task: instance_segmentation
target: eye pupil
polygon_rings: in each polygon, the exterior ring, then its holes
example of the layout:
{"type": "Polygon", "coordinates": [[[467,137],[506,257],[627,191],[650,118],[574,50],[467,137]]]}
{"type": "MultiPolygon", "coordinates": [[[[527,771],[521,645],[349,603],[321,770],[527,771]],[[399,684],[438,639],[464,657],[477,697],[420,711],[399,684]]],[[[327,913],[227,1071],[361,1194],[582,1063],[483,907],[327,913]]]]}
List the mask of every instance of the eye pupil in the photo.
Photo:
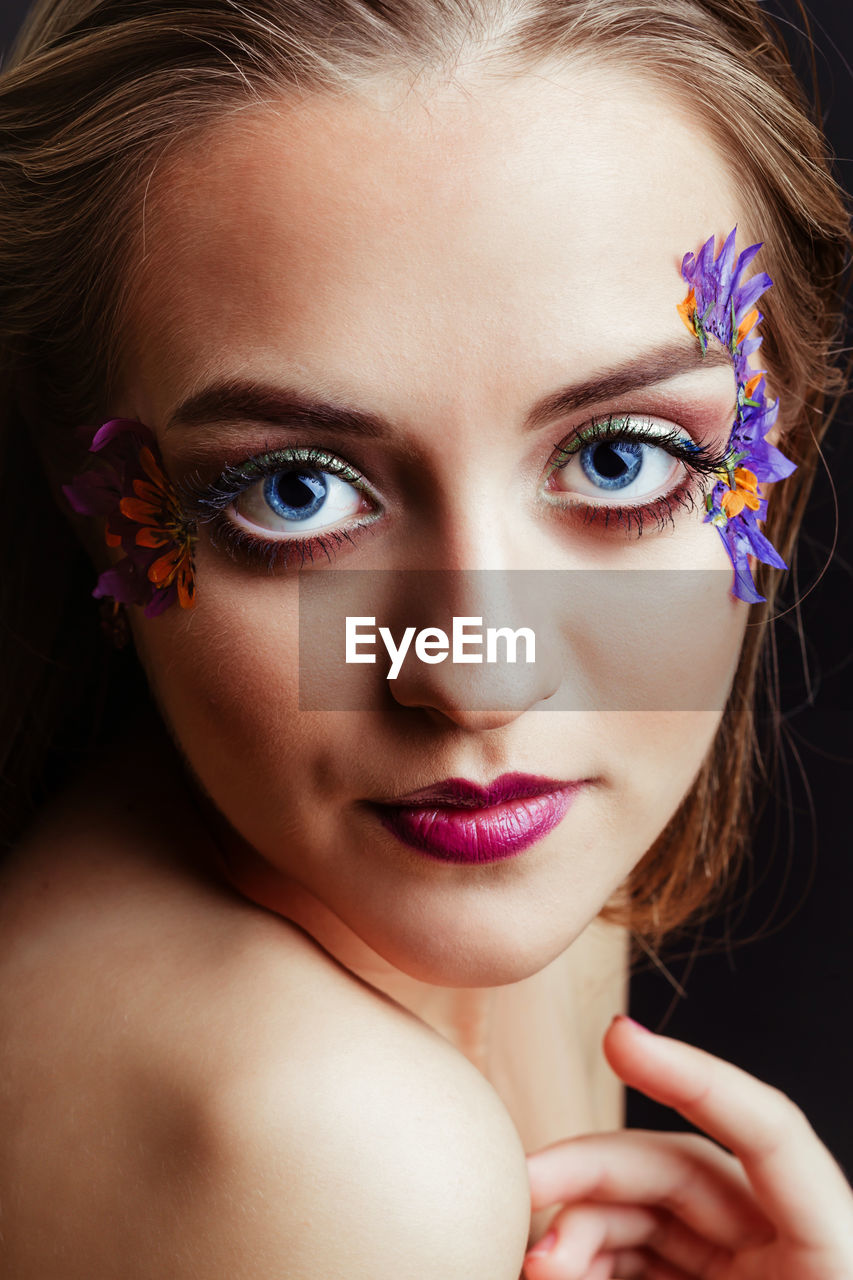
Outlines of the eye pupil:
{"type": "Polygon", "coordinates": [[[597,444],[581,451],[581,463],[584,471],[591,481],[604,488],[620,488],[628,485],[635,479],[642,466],[642,445],[628,441],[612,441],[597,444]]]}
{"type": "Polygon", "coordinates": [[[286,519],[303,519],[315,514],[322,506],[326,498],[328,490],[328,481],[323,473],[304,469],[276,473],[268,477],[264,484],[264,497],[276,514],[286,519]]]}

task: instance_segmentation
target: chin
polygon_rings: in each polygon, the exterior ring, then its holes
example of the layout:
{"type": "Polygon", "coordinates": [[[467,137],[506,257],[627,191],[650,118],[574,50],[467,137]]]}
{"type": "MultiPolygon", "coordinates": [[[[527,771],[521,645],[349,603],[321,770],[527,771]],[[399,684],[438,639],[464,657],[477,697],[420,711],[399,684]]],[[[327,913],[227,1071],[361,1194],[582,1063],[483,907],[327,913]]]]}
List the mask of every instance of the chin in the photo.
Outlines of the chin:
{"type": "Polygon", "coordinates": [[[445,921],[433,928],[419,931],[416,936],[369,939],[370,945],[390,963],[413,978],[432,985],[451,987],[481,987],[500,986],[520,982],[543,969],[567,949],[593,918],[594,914],[578,923],[562,922],[559,928],[544,929],[541,922],[529,921],[526,928],[521,922],[461,922],[454,926],[445,921]]]}

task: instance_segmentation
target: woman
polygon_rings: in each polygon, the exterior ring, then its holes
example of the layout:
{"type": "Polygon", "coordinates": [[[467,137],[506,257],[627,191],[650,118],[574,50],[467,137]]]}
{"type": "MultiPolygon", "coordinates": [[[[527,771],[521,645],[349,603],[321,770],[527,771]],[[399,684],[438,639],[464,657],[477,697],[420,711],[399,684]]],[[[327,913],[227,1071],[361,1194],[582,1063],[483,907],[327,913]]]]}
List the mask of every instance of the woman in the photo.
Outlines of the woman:
{"type": "Polygon", "coordinates": [[[2,1019],[8,1042],[2,1107],[5,1272],[16,1277],[519,1277],[834,1277],[853,1272],[853,1197],[842,1173],[791,1101],[730,1064],[617,1019],[624,1002],[628,930],[655,941],[705,902],[737,851],[748,802],[752,696],[764,627],[814,473],[848,224],[785,61],[753,3],[310,5],[53,0],[37,7],[2,82],[6,499],[14,701],[7,720],[10,854],[2,877],[2,1019]],[[622,1081],[678,1109],[711,1137],[623,1132],[622,1081]],[[491,620],[516,634],[517,658],[471,663],[442,634],[491,620]],[[94,681],[94,575],[105,627],[118,645],[119,675],[94,681]],[[349,623],[363,631],[360,658],[341,657],[349,623]]]}

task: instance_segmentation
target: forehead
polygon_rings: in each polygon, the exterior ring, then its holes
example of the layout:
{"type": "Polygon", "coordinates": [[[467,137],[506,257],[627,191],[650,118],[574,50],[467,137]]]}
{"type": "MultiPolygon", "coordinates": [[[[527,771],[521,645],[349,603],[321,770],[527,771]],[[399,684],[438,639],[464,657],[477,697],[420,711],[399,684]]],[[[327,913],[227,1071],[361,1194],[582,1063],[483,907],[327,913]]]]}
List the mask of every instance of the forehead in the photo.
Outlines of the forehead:
{"type": "Polygon", "coordinates": [[[130,323],[131,376],[159,385],[148,412],[156,418],[163,398],[221,373],[301,371],[308,379],[391,398],[401,370],[416,368],[425,395],[437,394],[455,377],[496,386],[519,360],[532,377],[547,377],[570,356],[581,372],[679,333],[680,261],[712,233],[723,235],[741,218],[740,245],[750,243],[730,171],[698,122],[649,81],[623,69],[568,65],[485,85],[452,85],[423,94],[399,83],[379,82],[350,97],[271,102],[222,119],[156,170],[149,183],[130,323]]]}

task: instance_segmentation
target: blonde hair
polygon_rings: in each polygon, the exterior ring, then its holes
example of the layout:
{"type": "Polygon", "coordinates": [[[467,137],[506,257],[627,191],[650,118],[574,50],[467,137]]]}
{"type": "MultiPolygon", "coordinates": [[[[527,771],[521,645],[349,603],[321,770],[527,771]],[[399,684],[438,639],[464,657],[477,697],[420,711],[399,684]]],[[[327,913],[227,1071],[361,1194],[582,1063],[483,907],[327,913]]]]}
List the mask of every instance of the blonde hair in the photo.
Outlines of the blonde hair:
{"type": "MultiPolygon", "coordinates": [[[[496,75],[520,73],[559,58],[607,60],[649,77],[687,109],[724,155],[742,192],[742,206],[767,243],[760,263],[776,283],[764,300],[764,357],[783,406],[784,448],[799,468],[771,497],[765,533],[789,560],[816,469],[827,395],[836,387],[833,361],[849,227],[843,199],[831,172],[826,144],[795,79],[781,38],[752,0],[288,0],[42,0],[32,12],[0,80],[0,278],[3,294],[0,346],[0,436],[4,564],[0,608],[5,624],[0,661],[10,688],[0,714],[0,833],[10,844],[74,758],[111,730],[97,707],[123,708],[146,695],[136,661],[117,658],[99,640],[91,564],[58,506],[55,485],[80,465],[75,426],[106,419],[119,365],[122,305],[137,250],[137,217],[146,182],[162,152],[230,111],[271,96],[352,93],[374,76],[452,75],[463,61],[496,75]]],[[[767,620],[772,612],[781,574],[762,564],[756,580],[768,603],[754,606],[732,694],[707,759],[675,816],[602,914],[658,944],[663,936],[710,905],[746,846],[757,743],[754,709],[767,620]]]]}

